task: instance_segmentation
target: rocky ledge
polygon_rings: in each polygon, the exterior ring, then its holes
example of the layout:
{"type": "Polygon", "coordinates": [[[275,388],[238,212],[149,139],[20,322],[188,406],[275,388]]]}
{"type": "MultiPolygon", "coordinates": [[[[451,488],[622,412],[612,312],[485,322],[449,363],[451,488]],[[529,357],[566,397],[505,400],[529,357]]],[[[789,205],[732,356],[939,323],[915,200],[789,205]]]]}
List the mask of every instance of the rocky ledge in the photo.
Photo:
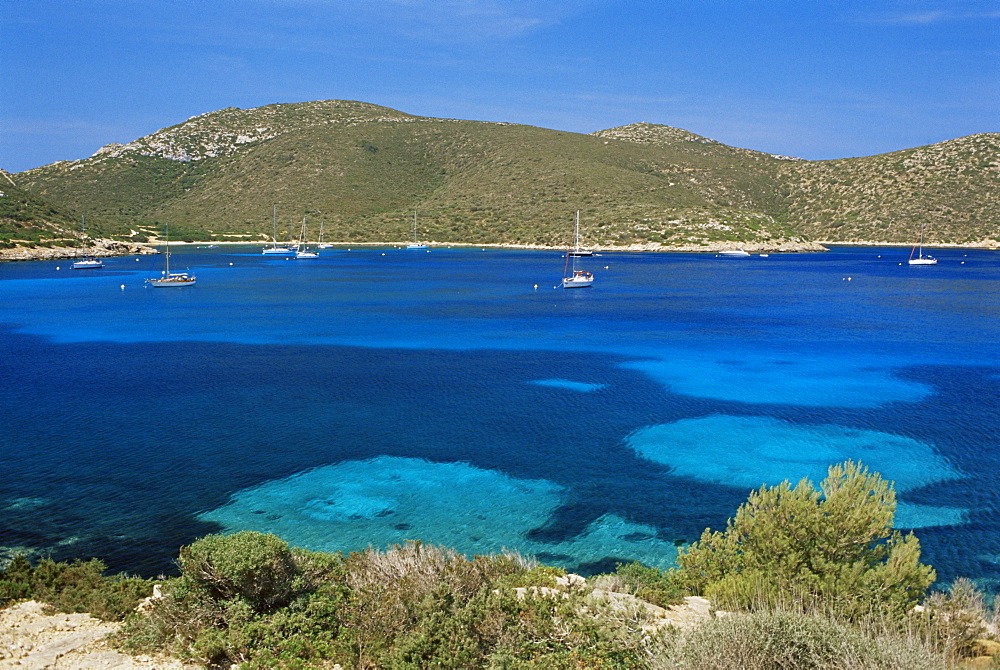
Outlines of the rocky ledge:
{"type": "Polygon", "coordinates": [[[105,239],[93,239],[91,245],[85,248],[65,247],[32,247],[18,246],[7,249],[0,249],[0,261],[23,261],[61,259],[70,259],[85,256],[103,257],[148,254],[154,254],[158,252],[148,245],[105,239]]]}

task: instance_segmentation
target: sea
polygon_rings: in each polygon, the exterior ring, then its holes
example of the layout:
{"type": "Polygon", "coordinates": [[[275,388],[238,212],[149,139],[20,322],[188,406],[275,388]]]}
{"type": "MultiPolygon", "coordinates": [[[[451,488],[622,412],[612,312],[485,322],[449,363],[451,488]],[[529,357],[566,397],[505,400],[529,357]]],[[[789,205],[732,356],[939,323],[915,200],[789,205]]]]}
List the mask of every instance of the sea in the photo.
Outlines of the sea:
{"type": "Polygon", "coordinates": [[[898,496],[895,527],[916,534],[941,583],[968,576],[992,592],[1000,586],[1000,251],[939,248],[937,266],[909,266],[904,248],[834,247],[827,252],[718,257],[709,253],[603,253],[577,262],[596,276],[592,288],[559,289],[565,262],[562,252],[471,247],[412,250],[390,246],[325,249],[317,260],[262,256],[260,246],[173,247],[170,267],[197,275],[196,286],[166,290],[145,286],[162,271],[163,255],[109,258],[100,270],[73,270],[68,260],[0,263],[0,554],[101,559],[113,570],[146,576],[175,574],[178,549],[203,535],[248,529],[277,534],[294,546],[348,553],[418,540],[472,555],[514,551],[584,575],[598,574],[635,560],[664,570],[705,528],[722,529],[754,488],[807,478],[818,485],[830,465],[854,459],[893,482],[898,496]]]}

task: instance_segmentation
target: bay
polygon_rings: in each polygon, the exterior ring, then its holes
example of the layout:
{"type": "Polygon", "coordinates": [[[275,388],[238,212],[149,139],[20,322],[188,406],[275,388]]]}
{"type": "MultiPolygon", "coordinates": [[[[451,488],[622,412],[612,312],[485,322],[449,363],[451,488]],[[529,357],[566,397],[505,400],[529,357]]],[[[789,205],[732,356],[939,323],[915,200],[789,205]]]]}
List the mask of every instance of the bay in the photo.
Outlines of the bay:
{"type": "Polygon", "coordinates": [[[414,250],[376,247],[327,249],[316,261],[263,257],[256,247],[193,248],[176,247],[171,266],[198,274],[198,285],[169,292],[143,287],[159,266],[157,257],[109,258],[102,270],[76,271],[57,261],[0,264],[0,340],[3,344],[0,449],[0,545],[6,553],[24,551],[61,558],[98,556],[115,569],[151,575],[171,571],[178,547],[207,532],[255,528],[316,549],[349,551],[417,539],[474,554],[512,549],[582,573],[605,571],[628,559],[667,568],[681,543],[693,541],[706,526],[721,528],[753,487],[806,477],[819,481],[830,463],[856,458],[895,482],[901,501],[896,525],[914,529],[942,581],[964,574],[993,589],[1000,578],[1000,458],[996,429],[1000,422],[1000,253],[982,250],[938,250],[939,266],[908,267],[907,250],[839,247],[826,253],[720,258],[707,254],[606,253],[580,262],[597,276],[593,288],[557,290],[563,262],[559,252],[469,248],[414,250]]]}

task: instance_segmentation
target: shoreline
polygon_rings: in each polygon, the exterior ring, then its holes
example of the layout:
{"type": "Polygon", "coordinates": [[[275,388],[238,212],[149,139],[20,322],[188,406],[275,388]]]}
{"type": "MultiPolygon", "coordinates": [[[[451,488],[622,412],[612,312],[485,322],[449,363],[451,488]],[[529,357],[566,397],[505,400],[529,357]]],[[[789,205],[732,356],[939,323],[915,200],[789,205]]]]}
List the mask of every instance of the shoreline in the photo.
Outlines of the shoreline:
{"type": "MultiPolygon", "coordinates": [[[[19,246],[9,249],[0,249],[0,262],[51,260],[71,260],[82,256],[113,257],[157,254],[159,246],[182,247],[237,246],[266,246],[271,243],[265,240],[213,241],[182,241],[137,243],[97,238],[93,247],[86,249],[75,247],[27,247],[19,246]]],[[[741,249],[751,253],[816,253],[828,251],[832,247],[913,248],[912,243],[840,241],[823,241],[811,242],[778,240],[770,243],[751,242],[737,243],[717,243],[709,245],[664,245],[660,243],[638,243],[627,245],[595,246],[587,247],[591,252],[686,253],[718,254],[723,251],[741,249]]],[[[515,249],[565,252],[567,247],[536,244],[499,243],[450,243],[426,242],[429,248],[468,248],[515,249]]],[[[944,243],[925,245],[926,249],[978,249],[990,251],[1000,250],[1000,240],[984,240],[973,244],[944,243]]],[[[405,241],[389,242],[330,242],[335,248],[368,247],[404,248],[411,242],[405,241]]]]}

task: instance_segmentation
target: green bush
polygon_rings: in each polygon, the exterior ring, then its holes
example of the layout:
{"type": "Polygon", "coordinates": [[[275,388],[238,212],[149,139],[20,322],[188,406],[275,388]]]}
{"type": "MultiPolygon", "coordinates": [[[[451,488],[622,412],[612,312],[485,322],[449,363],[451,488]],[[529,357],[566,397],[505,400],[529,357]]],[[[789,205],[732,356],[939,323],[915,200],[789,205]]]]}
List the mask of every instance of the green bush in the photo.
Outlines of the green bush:
{"type": "Polygon", "coordinates": [[[896,502],[892,485],[860,465],[849,461],[832,467],[818,491],[805,479],[793,488],[787,481],[775,487],[765,486],[751,494],[722,532],[706,530],[698,541],[679,552],[676,577],[681,585],[714,600],[720,609],[798,608],[807,611],[819,609],[858,620],[874,612],[887,612],[901,620],[923,597],[936,576],[932,567],[920,563],[920,543],[912,533],[905,536],[892,528],[896,502]]]}
{"type": "Polygon", "coordinates": [[[13,601],[33,599],[47,604],[59,611],[76,612],[86,612],[105,620],[120,620],[135,608],[142,599],[152,592],[152,581],[123,575],[104,576],[107,566],[97,559],[67,563],[42,559],[34,566],[24,556],[17,556],[0,573],[0,606],[4,606],[13,601]]]}
{"type": "Polygon", "coordinates": [[[244,531],[229,535],[209,535],[182,549],[178,561],[183,575],[197,585],[206,589],[215,599],[222,600],[240,597],[257,610],[266,611],[288,603],[294,596],[294,578],[297,573],[291,550],[286,542],[274,535],[248,531],[244,531]]]}

